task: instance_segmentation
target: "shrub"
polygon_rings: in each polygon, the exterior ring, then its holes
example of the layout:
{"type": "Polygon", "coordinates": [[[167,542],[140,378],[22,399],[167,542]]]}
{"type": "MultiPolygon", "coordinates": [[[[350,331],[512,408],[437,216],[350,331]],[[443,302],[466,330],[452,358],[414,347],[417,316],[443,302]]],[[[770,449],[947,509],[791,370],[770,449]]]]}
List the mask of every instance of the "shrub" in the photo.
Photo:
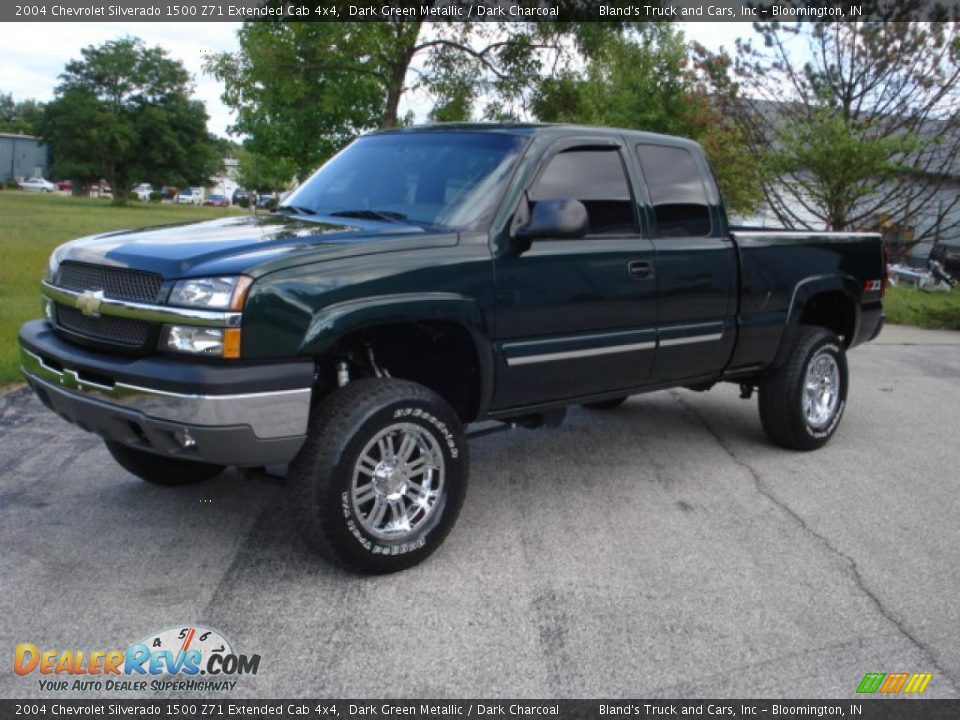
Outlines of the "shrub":
{"type": "Polygon", "coordinates": [[[248,197],[242,197],[237,200],[237,205],[242,208],[246,209],[250,207],[250,202],[248,197]]]}
{"type": "Polygon", "coordinates": [[[152,191],[149,196],[149,201],[155,203],[159,203],[164,197],[164,193],[157,191],[152,191]]]}

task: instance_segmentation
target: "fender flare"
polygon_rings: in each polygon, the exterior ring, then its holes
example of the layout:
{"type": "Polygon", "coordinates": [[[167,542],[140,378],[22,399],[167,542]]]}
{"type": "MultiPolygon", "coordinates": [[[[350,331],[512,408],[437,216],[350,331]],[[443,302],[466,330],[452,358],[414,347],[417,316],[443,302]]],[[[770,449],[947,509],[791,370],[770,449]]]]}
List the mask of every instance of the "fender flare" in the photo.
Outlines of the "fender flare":
{"type": "Polygon", "coordinates": [[[442,292],[418,292],[393,294],[347,300],[324,307],[312,319],[299,349],[300,354],[316,357],[326,354],[346,335],[377,326],[415,322],[442,321],[458,325],[467,331],[473,343],[480,374],[478,414],[482,414],[488,406],[492,397],[494,368],[493,348],[481,309],[474,299],[456,293],[442,292]]]}
{"type": "Polygon", "coordinates": [[[860,282],[852,276],[844,274],[831,274],[808,277],[800,281],[795,285],[787,312],[785,328],[772,367],[778,367],[787,360],[792,349],[803,311],[812,299],[819,295],[830,292],[839,292],[848,298],[853,308],[854,326],[848,342],[852,342],[857,335],[861,322],[861,306],[860,302],[861,288],[860,282]]]}

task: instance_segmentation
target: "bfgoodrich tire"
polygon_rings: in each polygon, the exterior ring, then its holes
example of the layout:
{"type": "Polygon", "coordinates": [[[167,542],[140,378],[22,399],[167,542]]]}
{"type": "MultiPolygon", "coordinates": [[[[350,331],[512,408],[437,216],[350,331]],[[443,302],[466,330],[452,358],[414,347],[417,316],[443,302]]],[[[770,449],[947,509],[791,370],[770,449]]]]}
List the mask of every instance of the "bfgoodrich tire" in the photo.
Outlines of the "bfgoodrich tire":
{"type": "Polygon", "coordinates": [[[759,387],[759,414],[764,431],[775,444],[794,450],[813,450],[825,445],[836,431],[845,408],[848,386],[848,367],[843,345],[834,333],[824,328],[802,325],[798,330],[794,347],[790,359],[759,387]]]}
{"type": "Polygon", "coordinates": [[[152,484],[163,486],[180,486],[204,481],[219,475],[226,466],[167,457],[129,447],[113,441],[105,441],[106,447],[117,463],[130,473],[152,484]]]}
{"type": "Polygon", "coordinates": [[[453,409],[434,392],[416,383],[392,379],[360,379],[336,391],[313,411],[306,443],[289,467],[288,478],[296,517],[308,542],[324,557],[352,571],[367,573],[388,573],[406,569],[424,560],[439,547],[456,521],[464,500],[468,479],[468,458],[464,431],[453,409]]]}

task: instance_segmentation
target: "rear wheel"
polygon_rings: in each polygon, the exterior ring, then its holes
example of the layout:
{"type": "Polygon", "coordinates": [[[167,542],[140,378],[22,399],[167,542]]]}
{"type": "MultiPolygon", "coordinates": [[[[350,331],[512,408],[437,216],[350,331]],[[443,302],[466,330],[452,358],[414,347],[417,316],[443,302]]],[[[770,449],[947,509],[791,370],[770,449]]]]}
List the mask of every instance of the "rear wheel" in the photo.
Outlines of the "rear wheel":
{"type": "Polygon", "coordinates": [[[848,385],[848,369],[844,348],[835,333],[820,327],[800,326],[791,358],[775,372],[773,376],[759,386],[759,408],[761,423],[768,437],[776,444],[790,449],[813,450],[825,445],[835,432],[845,408],[848,385]]]}
{"type": "Polygon", "coordinates": [[[219,475],[226,466],[168,457],[140,450],[112,441],[105,441],[106,447],[112,456],[125,470],[150,483],[163,486],[180,486],[204,481],[219,475]]]}
{"type": "Polygon", "coordinates": [[[295,515],[307,540],[321,555],[350,570],[367,573],[387,573],[402,570],[421,562],[439,547],[457,519],[464,499],[468,480],[468,464],[464,430],[452,408],[431,390],[411,382],[392,379],[361,379],[344,386],[321,403],[312,414],[307,441],[290,466],[288,475],[295,515]]]}
{"type": "Polygon", "coordinates": [[[586,403],[582,405],[582,407],[593,410],[607,410],[616,409],[626,402],[629,396],[615,398],[601,401],[586,403]]]}

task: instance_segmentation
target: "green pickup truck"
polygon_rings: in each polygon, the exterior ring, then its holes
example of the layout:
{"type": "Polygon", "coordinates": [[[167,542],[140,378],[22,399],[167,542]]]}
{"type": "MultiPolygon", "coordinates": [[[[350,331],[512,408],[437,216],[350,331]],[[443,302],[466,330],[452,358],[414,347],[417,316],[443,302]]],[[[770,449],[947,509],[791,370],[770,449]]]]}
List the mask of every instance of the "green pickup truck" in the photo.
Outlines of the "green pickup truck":
{"type": "Polygon", "coordinates": [[[411,566],[435,551],[455,522],[465,497],[468,474],[467,425],[494,420],[506,426],[555,426],[571,404],[611,411],[633,394],[680,386],[703,390],[718,382],[738,383],[745,398],[758,389],[761,424],[773,443],[805,451],[827,443],[844,412],[848,383],[846,349],[874,338],[881,330],[886,261],[878,235],[731,228],[702,148],[688,140],[634,131],[539,124],[466,124],[410,128],[365,135],[331,159],[270,214],[109,233],[68,242],[53,253],[41,288],[45,318],[25,324],[19,334],[23,372],[40,399],[65,419],[104,438],[110,454],[129,472],[158,485],[176,485],[211,478],[228,466],[288,465],[288,480],[299,524],[314,548],[343,566],[362,572],[391,572],[411,566]]]}

